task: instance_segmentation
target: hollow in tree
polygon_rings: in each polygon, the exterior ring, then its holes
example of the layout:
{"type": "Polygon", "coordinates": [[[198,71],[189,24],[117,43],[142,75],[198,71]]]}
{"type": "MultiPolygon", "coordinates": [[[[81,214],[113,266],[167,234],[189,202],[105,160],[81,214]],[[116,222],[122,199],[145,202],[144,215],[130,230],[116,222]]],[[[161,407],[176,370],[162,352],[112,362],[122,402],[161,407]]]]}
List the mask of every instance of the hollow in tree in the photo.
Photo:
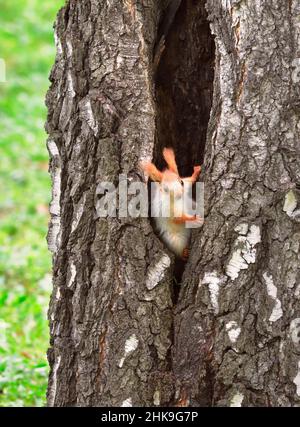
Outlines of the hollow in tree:
{"type": "Polygon", "coordinates": [[[53,254],[53,289],[49,313],[51,340],[48,355],[50,366],[48,406],[173,406],[297,406],[300,401],[299,173],[299,46],[297,35],[299,8],[296,2],[252,1],[169,1],[69,0],[57,16],[56,29],[57,56],[51,75],[51,87],[47,96],[48,116],[47,125],[53,193],[48,241],[53,254]],[[174,148],[182,174],[190,175],[193,164],[202,163],[205,188],[205,220],[203,228],[193,232],[189,259],[183,269],[179,295],[174,301],[173,292],[176,259],[156,236],[148,218],[98,218],[96,212],[98,182],[108,181],[118,186],[120,174],[126,175],[128,182],[143,180],[139,167],[141,159],[153,160],[157,166],[163,166],[162,149],[165,145],[174,148]]]}

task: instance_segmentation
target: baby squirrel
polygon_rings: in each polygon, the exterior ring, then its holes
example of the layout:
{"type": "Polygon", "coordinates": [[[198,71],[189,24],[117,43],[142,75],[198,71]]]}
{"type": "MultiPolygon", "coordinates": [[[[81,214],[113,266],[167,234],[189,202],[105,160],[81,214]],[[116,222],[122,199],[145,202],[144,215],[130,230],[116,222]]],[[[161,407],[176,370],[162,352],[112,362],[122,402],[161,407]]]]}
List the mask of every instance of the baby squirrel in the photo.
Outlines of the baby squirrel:
{"type": "Polygon", "coordinates": [[[168,217],[159,216],[154,218],[155,223],[158,234],[161,239],[166,245],[176,256],[186,260],[189,253],[188,246],[191,232],[190,228],[186,227],[186,222],[199,226],[203,224],[203,219],[196,215],[189,214],[189,209],[194,208],[195,203],[190,194],[183,198],[184,190],[184,183],[190,183],[191,186],[197,179],[201,170],[201,166],[195,166],[192,176],[184,178],[180,178],[173,149],[166,147],[163,151],[163,156],[168,166],[164,171],[160,172],[152,162],[142,162],[141,166],[143,170],[151,179],[160,184],[155,186],[152,196],[152,200],[159,200],[159,209],[165,206],[169,207],[170,213],[168,217]]]}

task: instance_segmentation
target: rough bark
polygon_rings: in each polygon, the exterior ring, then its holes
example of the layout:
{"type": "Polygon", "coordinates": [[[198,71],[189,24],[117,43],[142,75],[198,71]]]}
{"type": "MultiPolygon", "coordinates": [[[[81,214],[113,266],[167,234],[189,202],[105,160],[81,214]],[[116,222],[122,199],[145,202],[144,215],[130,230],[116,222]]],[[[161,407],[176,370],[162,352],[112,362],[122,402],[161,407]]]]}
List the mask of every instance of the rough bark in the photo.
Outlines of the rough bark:
{"type": "Polygon", "coordinates": [[[168,35],[158,68],[153,67],[153,54],[168,1],[70,0],[58,15],[56,26],[57,58],[51,74],[52,84],[47,96],[50,169],[53,181],[53,198],[50,208],[52,218],[48,233],[49,246],[53,253],[53,289],[49,312],[51,340],[48,355],[50,366],[48,401],[49,406],[137,406],[174,405],[205,406],[298,405],[300,400],[299,215],[298,208],[299,161],[299,23],[300,8],[295,2],[265,1],[207,0],[208,21],[202,1],[183,0],[168,35]],[[120,174],[127,174],[129,182],[142,179],[138,166],[140,160],[154,157],[159,164],[161,147],[167,144],[174,146],[179,158],[179,167],[185,172],[204,156],[206,215],[204,228],[194,233],[190,259],[186,265],[178,302],[173,293],[174,258],[156,237],[148,219],[116,218],[103,219],[96,216],[96,185],[103,180],[118,184],[120,174]],[[214,63],[213,39],[208,30],[209,20],[216,44],[216,58],[214,63]],[[211,102],[212,106],[205,149],[204,143],[211,102]],[[214,88],[212,100],[212,64],[214,68],[214,88]],[[181,114],[185,119],[178,125],[181,114]]]}
{"type": "Polygon", "coordinates": [[[298,2],[264,1],[226,1],[208,0],[207,5],[211,26],[216,42],[216,63],[214,89],[214,101],[208,133],[205,157],[205,226],[195,235],[190,259],[185,271],[180,299],[176,312],[173,354],[173,365],[177,380],[177,387],[190,405],[261,406],[282,406],[299,405],[300,397],[299,378],[300,346],[299,228],[300,212],[296,208],[299,197],[299,100],[299,18],[300,8],[298,2]]]}
{"type": "Polygon", "coordinates": [[[168,256],[164,254],[162,245],[154,235],[147,219],[141,220],[110,218],[96,218],[96,184],[102,181],[118,182],[120,172],[128,175],[128,180],[139,180],[138,163],[142,157],[151,157],[154,143],[155,117],[152,77],[152,53],[159,10],[153,1],[137,4],[131,1],[71,1],[60,12],[56,23],[57,57],[51,77],[52,85],[47,97],[49,113],[47,128],[50,136],[48,145],[52,154],[51,168],[54,182],[60,181],[52,208],[53,219],[49,234],[49,242],[54,251],[54,288],[50,306],[51,348],[48,353],[51,370],[48,392],[48,405],[151,405],[159,390],[162,404],[168,402],[172,394],[169,351],[171,343],[172,306],[169,283],[171,279],[168,256]]]}

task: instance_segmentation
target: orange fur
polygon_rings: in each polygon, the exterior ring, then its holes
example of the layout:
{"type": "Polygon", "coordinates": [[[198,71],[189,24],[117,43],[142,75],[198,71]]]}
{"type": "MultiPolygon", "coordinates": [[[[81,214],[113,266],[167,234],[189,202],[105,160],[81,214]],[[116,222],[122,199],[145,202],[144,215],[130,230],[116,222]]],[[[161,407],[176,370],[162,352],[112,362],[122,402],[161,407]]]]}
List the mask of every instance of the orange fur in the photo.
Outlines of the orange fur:
{"type": "Polygon", "coordinates": [[[175,173],[178,174],[177,163],[176,165],[175,155],[173,149],[169,148],[164,148],[163,152],[163,156],[168,166],[169,170],[170,170],[175,173]]]}
{"type": "Polygon", "coordinates": [[[201,170],[201,166],[194,166],[194,171],[191,177],[184,178],[185,181],[188,182],[195,183],[197,179],[200,174],[201,170]]]}
{"type": "Polygon", "coordinates": [[[147,162],[142,162],[141,165],[141,167],[153,181],[159,182],[163,181],[162,180],[163,173],[157,169],[155,165],[153,163],[147,162]]]}
{"type": "Polygon", "coordinates": [[[155,218],[156,227],[161,238],[169,249],[181,258],[186,259],[188,255],[187,249],[191,232],[190,228],[186,227],[186,222],[202,225],[203,220],[196,215],[192,215],[188,214],[188,208],[184,206],[179,209],[180,205],[176,205],[176,200],[179,200],[183,193],[182,181],[195,183],[201,171],[201,166],[195,166],[193,174],[189,177],[185,178],[180,178],[173,149],[169,148],[164,148],[163,155],[168,167],[163,172],[159,171],[153,163],[147,162],[141,163],[141,167],[145,172],[153,181],[160,182],[161,184],[156,191],[160,192],[161,199],[160,203],[165,206],[170,206],[170,216],[166,217],[159,217],[155,218]]]}
{"type": "Polygon", "coordinates": [[[190,215],[186,215],[184,214],[180,217],[174,217],[173,222],[176,224],[181,224],[186,222],[187,221],[196,222],[198,220],[196,215],[192,216],[190,215]]]}

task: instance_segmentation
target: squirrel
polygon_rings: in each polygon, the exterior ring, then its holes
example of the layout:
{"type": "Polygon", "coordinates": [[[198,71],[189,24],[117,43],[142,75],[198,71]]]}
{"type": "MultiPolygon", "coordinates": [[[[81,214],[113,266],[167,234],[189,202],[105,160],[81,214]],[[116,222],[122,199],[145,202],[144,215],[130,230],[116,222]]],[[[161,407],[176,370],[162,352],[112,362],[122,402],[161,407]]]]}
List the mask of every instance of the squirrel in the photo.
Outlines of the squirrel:
{"type": "Polygon", "coordinates": [[[152,194],[152,201],[159,204],[162,209],[166,206],[170,208],[170,215],[167,217],[159,216],[154,218],[155,225],[159,236],[169,249],[178,257],[186,261],[189,254],[188,244],[190,239],[191,229],[186,226],[186,222],[199,226],[203,224],[203,219],[196,215],[189,215],[189,206],[194,207],[195,203],[190,194],[183,198],[184,190],[184,183],[195,183],[201,171],[201,166],[194,166],[194,171],[191,177],[180,178],[173,149],[164,147],[163,156],[168,166],[164,171],[158,170],[154,164],[150,162],[142,162],[141,167],[146,174],[155,182],[160,184],[154,186],[154,194],[152,194]]]}

